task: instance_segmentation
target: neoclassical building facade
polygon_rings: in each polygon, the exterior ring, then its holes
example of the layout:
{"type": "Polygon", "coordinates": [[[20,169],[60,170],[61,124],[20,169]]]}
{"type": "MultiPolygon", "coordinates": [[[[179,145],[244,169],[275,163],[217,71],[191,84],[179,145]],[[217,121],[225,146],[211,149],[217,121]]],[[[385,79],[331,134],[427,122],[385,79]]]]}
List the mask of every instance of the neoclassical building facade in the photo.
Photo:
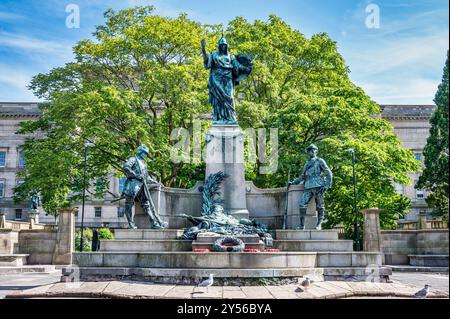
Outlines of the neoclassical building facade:
{"type": "MultiPolygon", "coordinates": [[[[26,165],[21,152],[20,148],[27,136],[16,134],[20,122],[39,119],[40,113],[37,103],[0,102],[0,213],[6,214],[6,219],[24,221],[28,220],[29,209],[27,204],[15,204],[13,200],[14,187],[22,181],[16,178],[16,173],[26,165]]],[[[430,105],[381,105],[382,111],[382,117],[389,121],[393,124],[395,133],[403,143],[403,147],[413,150],[417,159],[423,161],[423,151],[429,132],[429,119],[436,106],[430,105]]],[[[127,223],[123,213],[123,203],[111,203],[112,197],[105,198],[86,202],[85,211],[84,226],[91,227],[109,226],[113,228],[122,227],[127,223]]],[[[418,173],[410,174],[412,184],[404,186],[395,185],[398,192],[410,198],[412,202],[411,210],[404,220],[417,220],[420,211],[429,211],[425,202],[426,192],[414,189],[414,183],[419,177],[418,173]]],[[[109,186],[109,192],[120,195],[124,180],[111,176],[109,186]]],[[[43,223],[54,223],[54,218],[41,213],[38,220],[43,223]]],[[[81,225],[81,205],[78,205],[79,211],[76,217],[77,226],[81,225]]],[[[89,187],[95,188],[95,183],[89,187]]]]}

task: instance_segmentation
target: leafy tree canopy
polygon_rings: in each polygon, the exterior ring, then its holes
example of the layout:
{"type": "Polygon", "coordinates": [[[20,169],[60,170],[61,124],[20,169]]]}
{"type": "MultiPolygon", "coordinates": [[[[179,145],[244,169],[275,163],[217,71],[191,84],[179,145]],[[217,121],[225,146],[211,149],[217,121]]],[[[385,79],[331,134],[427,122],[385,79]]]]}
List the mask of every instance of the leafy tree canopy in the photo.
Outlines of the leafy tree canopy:
{"type": "Polygon", "coordinates": [[[424,188],[429,191],[427,202],[429,206],[434,208],[435,215],[444,217],[448,221],[449,207],[449,119],[449,69],[448,52],[447,59],[444,69],[442,81],[438,88],[434,101],[437,107],[430,120],[431,127],[430,130],[430,135],[424,148],[425,168],[416,186],[418,188],[424,188]]]}
{"type": "MultiPolygon", "coordinates": [[[[136,7],[116,12],[109,10],[105,12],[106,23],[94,31],[95,40],[83,40],[74,47],[75,61],[34,77],[30,86],[39,97],[45,98],[48,102],[41,105],[43,115],[38,121],[23,123],[21,133],[43,132],[47,138],[31,138],[25,145],[26,168],[22,174],[26,181],[17,190],[19,200],[35,189],[43,194],[45,208],[54,211],[61,202],[77,200],[82,188],[84,142],[93,141],[88,153],[88,175],[91,180],[106,179],[112,170],[119,173],[124,159],[133,154],[140,142],[150,146],[149,169],[158,173],[167,186],[190,187],[198,180],[204,180],[204,164],[195,162],[173,163],[169,160],[171,130],[180,127],[192,130],[194,120],[210,112],[206,85],[208,74],[203,68],[199,41],[206,37],[209,50],[215,50],[222,26],[200,24],[182,15],[174,19],[153,15],[153,7],[136,7]]],[[[298,174],[307,158],[304,150],[309,143],[316,142],[320,149],[320,156],[326,159],[335,176],[334,186],[327,194],[329,227],[343,222],[349,232],[353,223],[352,202],[353,198],[350,148],[355,148],[359,208],[378,207],[384,209],[381,217],[382,227],[393,227],[398,217],[404,215],[410,204],[408,199],[395,193],[393,183],[409,184],[408,172],[416,171],[418,166],[411,151],[402,148],[389,123],[380,118],[380,107],[350,81],[348,68],[334,41],[325,33],[317,34],[309,39],[272,14],[267,21],[257,20],[251,23],[238,16],[229,23],[225,33],[233,53],[243,52],[255,56],[254,69],[249,79],[236,88],[238,120],[242,128],[279,128],[278,170],[271,174],[261,174],[261,163],[246,163],[246,177],[260,187],[278,187],[284,185],[288,169],[298,174]]],[[[205,128],[209,121],[202,121],[205,128]]]]}

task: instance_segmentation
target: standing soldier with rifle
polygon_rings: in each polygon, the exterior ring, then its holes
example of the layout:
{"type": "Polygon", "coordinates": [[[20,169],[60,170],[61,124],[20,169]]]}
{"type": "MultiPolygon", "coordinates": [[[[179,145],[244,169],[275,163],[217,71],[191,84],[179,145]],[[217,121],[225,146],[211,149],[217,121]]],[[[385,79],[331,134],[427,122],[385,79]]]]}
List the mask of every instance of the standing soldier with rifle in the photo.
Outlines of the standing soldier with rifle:
{"type": "Polygon", "coordinates": [[[128,159],[124,165],[123,168],[127,178],[124,187],[123,192],[121,197],[126,197],[125,208],[125,214],[130,228],[135,229],[137,228],[134,221],[134,215],[132,211],[132,207],[135,201],[139,201],[140,202],[145,214],[149,217],[152,229],[161,229],[167,227],[167,223],[163,222],[155,208],[148,187],[148,183],[155,185],[161,184],[151,177],[148,172],[145,160],[149,153],[149,148],[143,144],[138,147],[137,155],[128,159]]]}
{"type": "Polygon", "coordinates": [[[301,174],[296,180],[289,182],[289,185],[296,185],[304,182],[304,191],[300,201],[300,224],[298,229],[302,230],[305,228],[304,224],[308,203],[311,201],[312,197],[315,197],[316,206],[318,214],[318,220],[315,228],[320,231],[324,216],[325,211],[324,194],[331,187],[332,181],[332,173],[325,161],[317,156],[318,148],[312,143],[306,150],[310,158],[305,165],[301,174]]]}

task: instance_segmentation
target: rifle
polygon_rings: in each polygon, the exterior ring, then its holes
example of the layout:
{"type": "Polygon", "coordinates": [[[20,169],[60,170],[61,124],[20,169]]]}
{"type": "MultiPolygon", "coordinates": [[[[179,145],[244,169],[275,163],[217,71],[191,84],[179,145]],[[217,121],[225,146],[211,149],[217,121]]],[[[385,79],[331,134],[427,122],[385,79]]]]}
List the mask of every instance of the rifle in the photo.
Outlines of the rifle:
{"type": "Polygon", "coordinates": [[[126,198],[126,196],[122,196],[118,198],[110,201],[110,203],[114,203],[121,200],[126,198]]]}
{"type": "MultiPolygon", "coordinates": [[[[162,224],[162,222],[159,217],[159,212],[156,212],[156,210],[154,206],[153,201],[150,194],[145,176],[142,171],[138,161],[137,165],[139,170],[139,174],[142,180],[144,189],[145,195],[149,202],[152,207],[153,211],[154,212],[156,221],[160,224],[162,224]]],[[[159,211],[159,206],[158,209],[159,211]]]]}
{"type": "Polygon", "coordinates": [[[286,228],[288,213],[288,200],[289,190],[290,174],[290,170],[289,168],[288,175],[288,176],[286,184],[286,190],[285,205],[285,209],[283,221],[283,229],[287,229],[286,228]]]}

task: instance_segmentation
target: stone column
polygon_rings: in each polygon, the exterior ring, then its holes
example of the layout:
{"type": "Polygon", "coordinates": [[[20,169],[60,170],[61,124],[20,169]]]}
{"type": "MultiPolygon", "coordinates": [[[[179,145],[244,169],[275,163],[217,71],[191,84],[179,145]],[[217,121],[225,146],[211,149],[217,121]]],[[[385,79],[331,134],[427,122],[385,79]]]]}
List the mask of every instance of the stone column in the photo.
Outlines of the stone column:
{"type": "Polygon", "coordinates": [[[5,215],[3,212],[0,212],[0,228],[5,228],[6,224],[6,220],[5,215]]]}
{"type": "Polygon", "coordinates": [[[213,125],[206,134],[206,152],[205,156],[206,166],[206,178],[211,174],[217,173],[218,171],[222,171],[229,176],[223,183],[220,190],[222,198],[224,199],[224,209],[236,218],[249,218],[249,213],[247,209],[246,198],[244,160],[244,134],[238,125],[213,125]]]}
{"type": "Polygon", "coordinates": [[[380,211],[378,208],[369,208],[362,211],[364,218],[364,251],[377,252],[381,252],[381,244],[382,240],[381,236],[380,221],[379,217],[380,211]]]}
{"type": "Polygon", "coordinates": [[[421,211],[419,212],[418,229],[427,229],[427,215],[425,211],[421,211]]]}
{"type": "Polygon", "coordinates": [[[72,254],[74,250],[75,224],[74,214],[77,210],[74,208],[67,208],[59,210],[59,215],[57,235],[55,250],[53,256],[53,264],[58,265],[68,265],[72,264],[72,254]]]}

